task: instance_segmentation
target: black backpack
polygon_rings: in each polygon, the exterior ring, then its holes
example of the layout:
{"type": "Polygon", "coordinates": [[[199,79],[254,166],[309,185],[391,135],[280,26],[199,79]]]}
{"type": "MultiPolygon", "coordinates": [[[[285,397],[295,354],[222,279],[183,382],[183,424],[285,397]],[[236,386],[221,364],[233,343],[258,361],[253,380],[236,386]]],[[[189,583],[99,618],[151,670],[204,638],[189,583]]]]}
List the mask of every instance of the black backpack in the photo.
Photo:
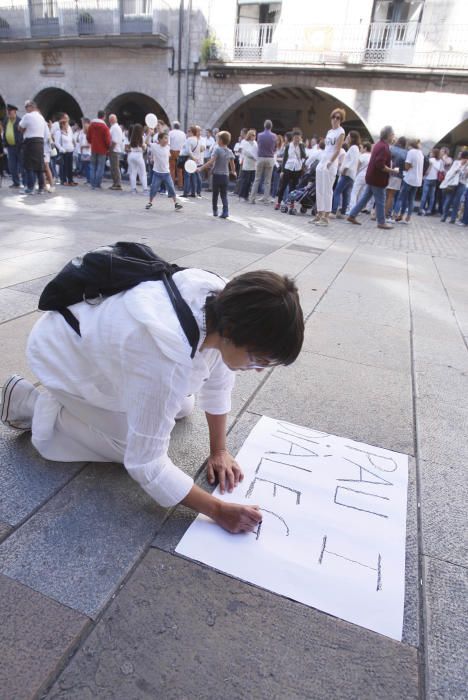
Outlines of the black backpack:
{"type": "Polygon", "coordinates": [[[183,330],[192,349],[191,358],[195,355],[200,337],[199,329],[191,310],[181,295],[172,277],[174,273],[186,269],[167,262],[157,255],[150,247],[143,244],[130,242],[117,242],[117,243],[101,247],[73,259],[48,283],[41,294],[38,307],[42,310],[55,310],[61,314],[77,334],[81,335],[78,320],[67,307],[76,303],[85,301],[91,304],[97,304],[107,297],[132,288],[144,281],[162,281],[165,287],[183,330]]]}

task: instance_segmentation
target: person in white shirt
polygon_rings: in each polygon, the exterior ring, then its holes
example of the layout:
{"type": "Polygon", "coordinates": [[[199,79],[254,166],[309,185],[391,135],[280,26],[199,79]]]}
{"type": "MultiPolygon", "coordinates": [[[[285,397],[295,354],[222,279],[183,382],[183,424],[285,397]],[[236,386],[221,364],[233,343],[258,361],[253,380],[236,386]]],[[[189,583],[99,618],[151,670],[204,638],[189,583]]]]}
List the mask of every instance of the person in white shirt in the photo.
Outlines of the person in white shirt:
{"type": "Polygon", "coordinates": [[[55,190],[54,183],[54,178],[50,166],[51,155],[52,141],[49,126],[46,122],[45,126],[44,137],[44,161],[45,181],[46,179],[45,187],[45,191],[52,194],[55,190]]]}
{"type": "Polygon", "coordinates": [[[207,461],[208,482],[219,481],[221,493],[233,490],[243,478],[242,470],[226,448],[226,429],[236,371],[265,369],[277,365],[289,365],[297,359],[303,343],[304,323],[297,290],[293,280],[268,271],[247,272],[228,282],[215,274],[197,269],[187,269],[174,273],[173,280],[192,312],[200,337],[194,355],[162,281],[144,282],[131,289],[106,298],[98,305],[81,302],[73,305],[73,313],[79,321],[81,336],[77,334],[57,311],[44,312],[28,338],[27,356],[31,368],[45,390],[39,392],[31,383],[15,374],[4,383],[0,413],[2,422],[12,428],[32,431],[32,444],[45,459],[57,461],[122,462],[130,475],[160,506],[171,507],[181,503],[214,519],[218,525],[233,533],[254,531],[263,516],[256,505],[239,505],[218,499],[195,485],[192,478],[175,465],[167,454],[174,423],[192,412],[197,394],[199,408],[205,411],[210,435],[210,455],[207,461]]]}
{"type": "MultiPolygon", "coordinates": [[[[349,205],[349,210],[352,209],[360,198],[367,185],[365,179],[367,169],[371,155],[372,145],[370,142],[366,141],[361,145],[361,151],[359,155],[357,171],[356,177],[352,188],[349,205]]],[[[373,204],[371,199],[368,207],[372,208],[373,204]]]]}
{"type": "MultiPolygon", "coordinates": [[[[200,127],[196,126],[192,126],[188,129],[186,142],[184,145],[183,154],[187,155],[188,159],[194,160],[197,166],[203,165],[203,155],[201,150],[200,137],[200,127]]],[[[200,174],[197,169],[194,173],[189,173],[184,170],[184,187],[183,196],[186,197],[188,196],[201,198],[201,192],[202,184],[200,174]]]]}
{"type": "Polygon", "coordinates": [[[332,208],[333,187],[336,176],[338,164],[337,160],[339,156],[345,136],[345,132],[341,125],[346,116],[344,109],[336,108],[331,111],[331,123],[332,127],[327,133],[325,140],[325,149],[316,170],[316,189],[317,215],[313,223],[319,226],[327,226],[329,214],[332,208]]]}
{"type": "Polygon", "coordinates": [[[91,184],[90,173],[91,147],[87,139],[87,133],[90,122],[90,118],[82,118],[82,124],[83,128],[80,132],[79,137],[80,161],[80,174],[87,179],[87,184],[91,184]]]}
{"type": "Polygon", "coordinates": [[[414,139],[409,141],[409,148],[405,162],[405,171],[400,191],[400,194],[397,205],[397,215],[395,219],[398,223],[409,224],[414,206],[414,201],[417,190],[422,184],[423,177],[424,157],[420,147],[420,139],[414,139]],[[402,218],[406,214],[406,218],[402,218]]]}
{"type": "Polygon", "coordinates": [[[113,182],[109,189],[116,190],[122,190],[120,164],[120,160],[122,156],[123,148],[123,133],[121,127],[119,126],[117,117],[114,113],[109,116],[109,120],[111,139],[111,146],[109,151],[111,175],[113,182]]]}
{"type": "Polygon", "coordinates": [[[75,141],[73,131],[69,123],[69,119],[67,115],[63,115],[60,119],[59,124],[59,131],[55,133],[55,141],[57,148],[62,160],[62,167],[60,171],[61,177],[61,184],[64,186],[75,186],[79,183],[74,182],[73,177],[73,157],[75,146],[75,141]]]}
{"type": "Polygon", "coordinates": [[[274,209],[279,211],[287,186],[290,192],[296,189],[298,182],[303,171],[306,159],[306,153],[304,144],[302,141],[302,133],[298,130],[292,131],[292,139],[285,147],[283,158],[282,174],[277,195],[277,200],[274,209]]]}
{"type": "Polygon", "coordinates": [[[143,127],[139,124],[135,124],[132,129],[130,139],[128,157],[128,171],[132,195],[137,193],[136,185],[138,176],[144,193],[148,192],[147,185],[147,175],[146,166],[143,155],[146,151],[146,144],[144,138],[143,127]]]}
{"type": "Polygon", "coordinates": [[[340,177],[334,191],[332,202],[332,214],[339,218],[343,218],[347,212],[351,193],[358,169],[361,141],[359,132],[352,130],[347,136],[345,142],[348,146],[348,150],[346,153],[341,166],[341,172],[340,177]],[[341,201],[341,213],[337,211],[341,201]]]}
{"type": "Polygon", "coordinates": [[[173,198],[174,206],[176,211],[180,210],[184,207],[177,200],[173,181],[170,172],[170,148],[168,144],[168,134],[163,132],[158,134],[156,142],[151,144],[149,148],[151,153],[153,165],[153,170],[149,201],[145,208],[149,210],[152,206],[153,199],[158,193],[162,183],[164,183],[169,197],[173,198]]]}
{"type": "Polygon", "coordinates": [[[429,164],[423,180],[423,188],[418,215],[431,215],[434,207],[435,197],[437,185],[445,176],[445,171],[444,164],[440,156],[440,148],[433,148],[430,153],[429,160],[429,164]]]}
{"type": "Polygon", "coordinates": [[[34,192],[36,177],[38,182],[38,194],[43,194],[45,185],[44,178],[44,136],[46,123],[43,117],[39,111],[35,102],[29,99],[25,104],[26,113],[20,121],[19,128],[23,133],[23,163],[26,173],[26,183],[25,194],[33,194],[34,192]]]}
{"type": "Polygon", "coordinates": [[[186,141],[186,136],[185,131],[181,130],[179,121],[174,121],[171,129],[169,132],[170,166],[170,173],[174,183],[176,183],[180,190],[183,186],[183,172],[181,168],[177,168],[177,160],[186,141]]]}
{"type": "Polygon", "coordinates": [[[242,167],[240,172],[239,195],[239,199],[248,202],[251,188],[255,178],[256,169],[258,154],[258,147],[256,141],[256,131],[252,129],[247,132],[245,139],[241,141],[242,167]]]}

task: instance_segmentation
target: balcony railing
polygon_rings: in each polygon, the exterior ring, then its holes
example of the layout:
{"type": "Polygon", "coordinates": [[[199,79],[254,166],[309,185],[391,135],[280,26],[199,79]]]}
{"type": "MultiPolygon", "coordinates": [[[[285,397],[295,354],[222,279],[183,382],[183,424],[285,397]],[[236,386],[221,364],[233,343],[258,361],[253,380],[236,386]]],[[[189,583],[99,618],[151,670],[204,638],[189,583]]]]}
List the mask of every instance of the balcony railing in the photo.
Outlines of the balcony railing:
{"type": "Polygon", "coordinates": [[[37,39],[60,37],[97,36],[128,34],[148,34],[157,35],[167,39],[168,32],[169,4],[164,0],[16,0],[16,4],[0,7],[0,40],[37,39]]]}
{"type": "Polygon", "coordinates": [[[276,24],[237,24],[233,43],[224,47],[223,60],[242,63],[347,64],[401,65],[417,67],[460,69],[468,69],[468,45],[466,39],[468,26],[425,25],[417,22],[394,23],[380,22],[357,26],[287,25],[280,22],[276,24]]]}

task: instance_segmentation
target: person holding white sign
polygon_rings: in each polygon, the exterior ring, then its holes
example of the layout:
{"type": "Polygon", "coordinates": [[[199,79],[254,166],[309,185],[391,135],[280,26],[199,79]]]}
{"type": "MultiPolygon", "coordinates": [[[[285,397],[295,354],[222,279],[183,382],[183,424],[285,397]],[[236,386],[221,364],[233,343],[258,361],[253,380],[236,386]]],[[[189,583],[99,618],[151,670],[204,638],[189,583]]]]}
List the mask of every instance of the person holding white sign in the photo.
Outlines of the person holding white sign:
{"type": "Polygon", "coordinates": [[[262,370],[275,365],[290,365],[297,357],[303,344],[304,322],[296,286],[292,280],[269,271],[255,271],[240,275],[227,283],[218,275],[197,269],[184,269],[173,274],[173,280],[192,313],[200,334],[199,341],[193,354],[162,280],[143,282],[131,289],[106,298],[98,306],[82,302],[72,305],[82,335],[77,334],[57,311],[47,311],[36,324],[29,337],[27,351],[29,364],[46,391],[40,392],[24,378],[14,375],[4,382],[0,415],[3,423],[13,428],[32,431],[32,443],[44,458],[56,461],[120,462],[147,493],[162,506],[169,507],[181,503],[212,518],[222,527],[233,533],[253,531],[263,517],[257,507],[223,502],[195,485],[192,478],[176,466],[168,456],[169,440],[175,421],[190,414],[194,406],[194,395],[198,395],[198,404],[205,412],[209,430],[210,452],[207,462],[208,481],[212,484],[218,478],[221,492],[233,490],[243,478],[242,470],[226,448],[226,428],[236,370],[262,370]]]}

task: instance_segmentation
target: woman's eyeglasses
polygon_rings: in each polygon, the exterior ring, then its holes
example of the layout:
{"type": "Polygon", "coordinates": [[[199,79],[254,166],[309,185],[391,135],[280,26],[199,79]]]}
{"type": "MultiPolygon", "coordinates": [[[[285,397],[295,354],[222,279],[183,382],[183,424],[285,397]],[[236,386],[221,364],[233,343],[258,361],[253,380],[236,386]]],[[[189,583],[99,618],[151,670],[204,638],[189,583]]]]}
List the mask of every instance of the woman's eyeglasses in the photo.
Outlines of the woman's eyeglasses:
{"type": "Polygon", "coordinates": [[[332,115],[331,119],[332,118],[333,119],[337,119],[341,121],[341,115],[332,115]]]}
{"type": "Polygon", "coordinates": [[[277,366],[281,364],[273,360],[269,360],[264,358],[258,358],[254,355],[248,352],[248,361],[247,368],[252,369],[266,369],[272,367],[277,366]]]}

